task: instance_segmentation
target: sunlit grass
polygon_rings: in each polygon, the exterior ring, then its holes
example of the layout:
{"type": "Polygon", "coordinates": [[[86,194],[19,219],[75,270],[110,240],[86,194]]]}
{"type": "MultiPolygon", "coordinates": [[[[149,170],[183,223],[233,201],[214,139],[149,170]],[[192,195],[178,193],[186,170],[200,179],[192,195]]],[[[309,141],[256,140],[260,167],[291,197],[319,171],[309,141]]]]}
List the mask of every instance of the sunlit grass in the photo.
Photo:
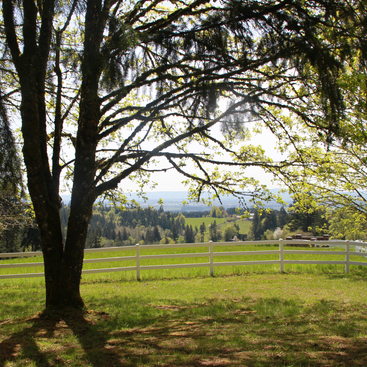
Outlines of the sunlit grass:
{"type": "MultiPolygon", "coordinates": [[[[198,267],[190,268],[141,270],[141,278],[146,279],[158,279],[188,277],[201,277],[209,275],[209,256],[208,244],[199,247],[173,248],[152,248],[146,247],[140,248],[140,256],[170,254],[197,254],[201,253],[204,255],[197,257],[163,258],[140,259],[140,266],[161,265],[198,264],[198,267]],[[208,264],[201,267],[200,264],[208,264]]],[[[280,271],[280,264],[242,265],[231,265],[221,266],[222,262],[279,260],[278,246],[270,245],[226,245],[215,245],[215,252],[219,252],[214,257],[214,274],[218,276],[235,274],[236,275],[252,273],[272,273],[280,271]],[[273,254],[260,254],[255,253],[240,255],[237,251],[273,251],[273,254]],[[223,255],[222,252],[228,252],[232,255],[223,255]]],[[[96,252],[89,252],[85,253],[85,259],[107,258],[105,262],[89,263],[84,263],[84,270],[95,269],[127,267],[136,267],[136,262],[135,258],[125,260],[115,259],[107,259],[127,256],[135,257],[137,248],[129,249],[122,247],[111,252],[104,251],[96,252]]],[[[301,248],[286,246],[284,250],[316,251],[318,254],[284,254],[284,260],[304,260],[345,261],[345,254],[337,255],[332,253],[344,249],[335,247],[325,248],[301,248]]],[[[342,274],[345,270],[345,265],[325,264],[285,264],[284,272],[329,273],[342,274]]],[[[118,279],[130,280],[136,278],[134,270],[114,273],[84,274],[84,280],[90,280],[105,279],[109,280],[118,279]]],[[[44,270],[42,265],[36,267],[0,268],[0,275],[11,274],[40,273],[44,270]]],[[[42,256],[0,260],[0,264],[14,264],[42,262],[42,256]]],[[[367,256],[359,256],[352,255],[349,260],[367,263],[367,256]]],[[[367,272],[367,267],[357,266],[350,266],[351,272],[367,272]]]]}
{"type": "Polygon", "coordinates": [[[206,227],[209,227],[215,220],[218,226],[219,225],[227,222],[227,218],[223,218],[205,217],[200,217],[198,218],[185,218],[185,224],[188,225],[199,228],[202,223],[204,223],[206,227]]]}
{"type": "Polygon", "coordinates": [[[221,218],[209,217],[201,217],[197,218],[185,218],[185,224],[190,225],[199,229],[201,224],[204,223],[206,227],[207,231],[210,225],[215,221],[218,226],[218,230],[219,228],[223,233],[226,228],[235,224],[239,226],[239,232],[242,234],[249,234],[251,227],[251,221],[243,219],[236,219],[234,220],[230,217],[221,218]]]}
{"type": "Polygon", "coordinates": [[[0,306],[0,367],[28,366],[46,367],[55,366],[105,367],[120,366],[285,366],[366,366],[367,314],[366,276],[310,273],[306,274],[252,274],[237,276],[188,278],[184,279],[150,280],[140,282],[104,279],[103,283],[85,280],[82,285],[82,294],[89,312],[83,315],[68,312],[53,318],[39,318],[36,314],[43,309],[44,296],[43,283],[40,279],[3,280],[1,285],[2,299],[0,306]]]}

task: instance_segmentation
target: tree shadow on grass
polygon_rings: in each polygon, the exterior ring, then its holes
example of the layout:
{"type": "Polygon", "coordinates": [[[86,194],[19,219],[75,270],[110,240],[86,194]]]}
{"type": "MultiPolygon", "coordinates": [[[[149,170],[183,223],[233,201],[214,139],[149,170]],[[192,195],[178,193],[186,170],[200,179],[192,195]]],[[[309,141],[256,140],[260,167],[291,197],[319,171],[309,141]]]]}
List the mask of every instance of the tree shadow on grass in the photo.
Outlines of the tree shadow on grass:
{"type": "Polygon", "coordinates": [[[46,356],[40,349],[35,340],[36,335],[41,333],[46,337],[50,337],[53,333],[57,320],[44,320],[38,317],[26,321],[33,323],[30,327],[24,329],[12,335],[0,343],[0,367],[4,367],[7,362],[15,361],[20,353],[32,360],[36,366],[49,367],[50,365],[46,356]]]}
{"type": "Polygon", "coordinates": [[[338,302],[320,301],[308,306],[301,302],[276,298],[263,298],[256,300],[247,299],[241,300],[215,300],[204,303],[193,304],[177,303],[157,306],[166,308],[168,312],[164,322],[159,321],[151,325],[123,330],[112,331],[108,343],[119,354],[125,358],[127,367],[142,365],[147,366],[201,367],[205,366],[278,367],[282,366],[313,367],[363,367],[367,366],[367,340],[364,327],[365,313],[353,314],[354,320],[344,318],[343,309],[338,302]]]}
{"type": "Polygon", "coordinates": [[[8,361],[16,366],[54,367],[58,366],[119,367],[152,366],[177,367],[229,366],[266,367],[294,366],[301,367],[329,367],[333,366],[358,367],[367,367],[367,340],[366,336],[367,312],[357,304],[349,305],[342,302],[323,300],[308,304],[298,300],[285,300],[280,298],[240,299],[203,300],[199,302],[187,302],[169,299],[158,302],[131,297],[116,297],[108,303],[111,308],[111,315],[101,312],[77,313],[71,312],[51,318],[39,316],[29,320],[30,326],[0,342],[0,367],[4,367],[8,361]],[[49,345],[55,341],[55,348],[49,345]]]}
{"type": "MultiPolygon", "coordinates": [[[[33,365],[39,367],[49,367],[69,365],[64,359],[63,352],[76,354],[80,360],[81,364],[96,367],[119,367],[123,365],[118,355],[106,347],[108,334],[98,330],[93,322],[87,319],[85,313],[73,310],[59,314],[41,314],[25,321],[32,324],[30,326],[12,335],[0,343],[0,367],[4,367],[7,362],[14,362],[18,365],[33,365]],[[65,346],[71,350],[63,350],[59,351],[57,342],[59,338],[63,338],[68,333],[75,336],[79,343],[66,342],[69,346],[65,346]],[[41,347],[42,341],[45,342],[46,347],[41,347]]],[[[106,314],[101,313],[98,318],[102,317],[106,314]]]]}

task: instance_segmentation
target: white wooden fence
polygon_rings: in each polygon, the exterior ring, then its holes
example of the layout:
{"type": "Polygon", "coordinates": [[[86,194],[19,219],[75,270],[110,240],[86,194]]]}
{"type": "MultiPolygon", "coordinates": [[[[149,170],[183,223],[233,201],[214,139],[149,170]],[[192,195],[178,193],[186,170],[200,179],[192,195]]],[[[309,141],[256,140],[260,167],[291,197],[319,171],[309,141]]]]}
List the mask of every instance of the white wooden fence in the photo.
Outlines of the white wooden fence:
{"type": "MultiPolygon", "coordinates": [[[[351,265],[356,265],[367,266],[367,261],[353,261],[349,258],[353,255],[367,257],[367,243],[354,241],[336,241],[332,240],[324,241],[294,240],[267,240],[265,241],[223,242],[213,242],[189,244],[151,245],[141,245],[92,249],[86,249],[84,253],[97,252],[108,252],[126,250],[132,251],[133,255],[128,256],[85,259],[83,263],[117,262],[131,260],[135,262],[134,266],[92,269],[83,270],[83,274],[90,273],[95,273],[123,271],[135,271],[137,280],[141,280],[141,271],[151,269],[160,269],[193,268],[205,267],[209,268],[209,275],[214,276],[214,267],[224,266],[228,266],[272,264],[279,264],[279,272],[284,272],[286,264],[335,264],[344,265],[345,272],[349,273],[351,265]],[[189,263],[173,264],[151,265],[141,265],[141,260],[150,259],[164,259],[193,258],[195,257],[206,257],[209,261],[202,263],[189,263]],[[279,259],[269,260],[234,261],[216,262],[215,258],[221,256],[237,256],[248,255],[252,256],[261,255],[277,255],[279,259]],[[141,254],[142,250],[147,249],[172,249],[175,248],[206,248],[207,252],[190,252],[171,254],[161,254],[145,255],[141,254]],[[278,250],[234,251],[224,251],[216,252],[215,248],[219,246],[223,247],[228,246],[253,246],[256,245],[278,245],[278,250]],[[298,255],[343,255],[344,260],[288,260],[284,258],[286,254],[298,255]],[[290,245],[306,247],[337,247],[336,251],[306,249],[285,249],[285,245],[290,245]]],[[[17,253],[0,253],[0,271],[4,268],[13,268],[42,266],[44,262],[18,263],[2,263],[1,259],[40,256],[42,252],[21,252],[17,253]]],[[[43,273],[26,273],[22,274],[0,274],[0,279],[13,278],[21,278],[40,277],[44,275],[43,273]]]]}

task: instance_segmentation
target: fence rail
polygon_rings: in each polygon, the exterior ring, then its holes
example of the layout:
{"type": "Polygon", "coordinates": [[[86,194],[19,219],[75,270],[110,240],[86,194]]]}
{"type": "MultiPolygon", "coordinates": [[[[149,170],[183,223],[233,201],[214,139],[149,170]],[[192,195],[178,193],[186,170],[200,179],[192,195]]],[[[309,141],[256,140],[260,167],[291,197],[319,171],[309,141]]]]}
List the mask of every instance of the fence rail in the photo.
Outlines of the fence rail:
{"type": "MultiPolygon", "coordinates": [[[[264,241],[214,242],[187,244],[153,245],[141,245],[92,249],[86,249],[84,253],[113,252],[127,250],[132,251],[134,254],[130,256],[124,256],[89,259],[85,259],[83,263],[93,263],[127,261],[131,260],[135,261],[135,265],[131,266],[107,268],[88,269],[83,270],[83,274],[124,271],[135,271],[137,280],[141,279],[141,270],[164,269],[191,268],[208,267],[210,276],[214,276],[214,271],[215,267],[224,266],[237,266],[271,264],[279,264],[279,271],[284,273],[286,264],[331,264],[344,265],[345,272],[349,273],[351,265],[356,265],[367,266],[367,261],[351,261],[350,256],[367,256],[367,243],[356,241],[336,241],[332,240],[324,241],[296,240],[268,240],[264,241]],[[154,259],[199,258],[197,257],[207,257],[209,262],[199,263],[190,263],[151,265],[141,265],[141,260],[154,259]],[[141,254],[142,250],[162,249],[172,249],[174,248],[207,248],[206,252],[147,255],[141,254]],[[252,245],[278,245],[278,250],[240,251],[226,251],[216,252],[215,248],[219,246],[223,247],[228,246],[249,246],[252,245]],[[228,261],[216,262],[214,258],[225,256],[235,256],[278,255],[278,259],[270,260],[228,261]],[[289,260],[285,259],[285,255],[298,255],[303,255],[343,255],[345,260],[289,260]],[[317,247],[328,247],[345,248],[340,251],[317,250],[303,250],[285,249],[285,245],[292,246],[317,247]]],[[[29,257],[40,256],[42,252],[23,252],[19,253],[0,253],[0,259],[29,257]]],[[[17,263],[0,264],[0,271],[4,268],[14,268],[43,266],[43,262],[17,263]]],[[[0,279],[42,277],[44,273],[25,273],[23,274],[0,274],[0,279]]]]}

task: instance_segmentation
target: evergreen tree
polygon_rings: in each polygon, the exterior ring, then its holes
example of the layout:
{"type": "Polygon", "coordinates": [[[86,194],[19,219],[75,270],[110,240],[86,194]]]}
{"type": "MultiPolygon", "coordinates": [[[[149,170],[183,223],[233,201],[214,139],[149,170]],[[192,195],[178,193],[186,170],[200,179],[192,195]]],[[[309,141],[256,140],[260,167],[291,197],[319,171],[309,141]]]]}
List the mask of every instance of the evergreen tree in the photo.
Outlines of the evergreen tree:
{"type": "Polygon", "coordinates": [[[216,221],[215,220],[210,224],[209,229],[209,236],[211,241],[216,242],[222,239],[222,235],[219,229],[218,229],[216,221]]]}
{"type": "Polygon", "coordinates": [[[282,206],[279,211],[277,219],[277,226],[281,228],[282,228],[287,224],[288,220],[288,216],[287,212],[283,206],[282,206]]]}
{"type": "Polygon", "coordinates": [[[255,209],[251,227],[251,237],[255,240],[260,240],[263,233],[261,226],[261,220],[260,215],[258,210],[256,210],[255,209]]]}
{"type": "Polygon", "coordinates": [[[239,230],[238,226],[234,225],[233,225],[226,228],[224,234],[224,240],[226,241],[230,241],[234,239],[232,238],[238,237],[239,231],[239,230]]]}
{"type": "Polygon", "coordinates": [[[204,242],[205,238],[206,228],[206,226],[204,222],[202,223],[201,224],[199,228],[200,234],[200,242],[204,242]]]}
{"type": "Polygon", "coordinates": [[[153,238],[154,242],[160,242],[161,238],[161,236],[158,226],[154,226],[153,231],[153,238]]]}
{"type": "Polygon", "coordinates": [[[195,234],[192,226],[190,225],[186,225],[184,233],[184,238],[186,243],[194,243],[195,241],[195,234]]]}

